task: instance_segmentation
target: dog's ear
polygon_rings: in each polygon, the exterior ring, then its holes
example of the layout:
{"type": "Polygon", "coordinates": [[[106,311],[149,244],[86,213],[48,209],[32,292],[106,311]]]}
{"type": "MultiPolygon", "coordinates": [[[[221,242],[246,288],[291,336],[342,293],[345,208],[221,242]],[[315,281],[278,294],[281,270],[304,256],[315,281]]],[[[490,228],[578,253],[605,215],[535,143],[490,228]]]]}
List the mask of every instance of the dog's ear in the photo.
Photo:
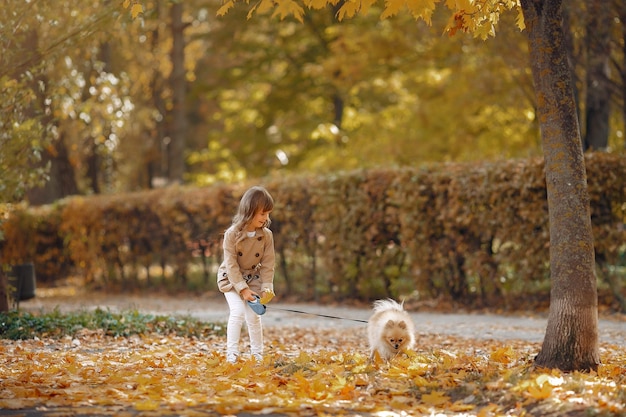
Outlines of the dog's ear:
{"type": "Polygon", "coordinates": [[[396,323],[392,320],[388,320],[385,325],[385,328],[389,329],[390,328],[394,327],[396,323]]]}
{"type": "Polygon", "coordinates": [[[398,324],[399,327],[406,330],[407,329],[407,325],[405,321],[400,321],[398,324]]]}

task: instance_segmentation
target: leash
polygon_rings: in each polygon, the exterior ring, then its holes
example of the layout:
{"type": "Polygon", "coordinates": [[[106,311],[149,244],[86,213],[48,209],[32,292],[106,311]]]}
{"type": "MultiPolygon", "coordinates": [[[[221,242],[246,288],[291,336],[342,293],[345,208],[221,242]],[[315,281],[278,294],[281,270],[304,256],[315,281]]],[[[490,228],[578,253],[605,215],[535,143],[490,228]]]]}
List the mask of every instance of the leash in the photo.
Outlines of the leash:
{"type": "Polygon", "coordinates": [[[344,320],[357,322],[362,323],[368,323],[368,321],[364,320],[349,318],[335,316],[308,312],[297,310],[281,308],[273,306],[272,306],[268,308],[270,308],[275,310],[279,310],[287,312],[302,314],[310,315],[315,316],[327,318],[344,320]]]}

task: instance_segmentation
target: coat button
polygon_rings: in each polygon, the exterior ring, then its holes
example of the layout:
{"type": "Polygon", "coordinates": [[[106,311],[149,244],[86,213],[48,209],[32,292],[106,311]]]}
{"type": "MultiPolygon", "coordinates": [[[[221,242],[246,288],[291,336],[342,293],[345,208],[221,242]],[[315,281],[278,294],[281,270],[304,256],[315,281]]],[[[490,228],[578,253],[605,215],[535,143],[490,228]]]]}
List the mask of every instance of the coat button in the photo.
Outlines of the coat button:
{"type": "Polygon", "coordinates": [[[238,256],[243,256],[243,253],[242,252],[238,252],[238,256]]]}
{"type": "Polygon", "coordinates": [[[257,240],[260,241],[262,240],[262,237],[258,237],[257,240]]]}
{"type": "Polygon", "coordinates": [[[256,257],[260,257],[260,254],[258,253],[255,254],[256,257]]]}

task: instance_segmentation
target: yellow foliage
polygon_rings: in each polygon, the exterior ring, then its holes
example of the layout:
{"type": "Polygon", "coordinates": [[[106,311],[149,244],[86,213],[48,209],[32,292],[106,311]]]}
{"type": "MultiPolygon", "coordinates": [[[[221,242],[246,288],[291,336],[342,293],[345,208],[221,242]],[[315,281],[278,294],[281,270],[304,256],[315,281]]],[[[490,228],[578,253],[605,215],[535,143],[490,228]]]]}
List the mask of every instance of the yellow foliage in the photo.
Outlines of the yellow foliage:
{"type": "Polygon", "coordinates": [[[304,3],[306,6],[314,10],[318,10],[323,8],[327,6],[329,2],[327,1],[329,0],[305,0],[304,3]]]}
{"type": "Polygon", "coordinates": [[[274,17],[278,17],[282,20],[289,16],[293,16],[297,20],[300,22],[303,22],[304,9],[297,3],[292,0],[282,0],[275,3],[276,5],[275,10],[272,16],[274,17]]]}
{"type": "Polygon", "coordinates": [[[234,8],[234,0],[228,0],[217,10],[216,15],[219,16],[224,16],[233,6],[234,8]]]}
{"type": "Polygon", "coordinates": [[[407,7],[415,19],[422,19],[429,25],[433,24],[431,18],[436,6],[436,0],[407,0],[407,7]]]}
{"type": "Polygon", "coordinates": [[[264,14],[268,12],[272,9],[274,5],[274,1],[272,0],[262,0],[258,3],[257,12],[259,12],[257,13],[264,14]]]}
{"type": "MultiPolygon", "coordinates": [[[[523,30],[524,24],[519,0],[444,0],[444,4],[451,13],[450,19],[445,28],[446,32],[453,36],[458,30],[471,33],[476,37],[484,38],[495,35],[495,27],[499,19],[500,14],[508,10],[518,9],[517,26],[523,30]]],[[[380,18],[385,19],[395,16],[405,7],[414,18],[424,20],[428,25],[432,24],[432,14],[441,0],[384,0],[384,6],[380,18]]],[[[273,17],[278,17],[282,20],[288,16],[292,16],[301,22],[304,11],[302,7],[292,0],[264,0],[249,7],[248,18],[256,12],[263,13],[274,7],[273,17]]],[[[378,0],[349,0],[342,3],[337,13],[337,17],[340,21],[346,18],[351,18],[359,14],[366,14],[378,0]]],[[[338,0],[304,0],[303,4],[310,9],[319,10],[329,5],[336,5],[338,0]]],[[[235,0],[227,0],[217,13],[218,16],[223,16],[234,4],[235,0]]]]}
{"type": "MultiPolygon", "coordinates": [[[[97,332],[83,332],[74,338],[16,341],[0,340],[0,408],[13,410],[43,406],[72,408],[59,410],[59,414],[75,415],[86,404],[90,404],[88,414],[110,415],[110,411],[149,412],[153,416],[175,413],[181,416],[194,416],[208,410],[223,414],[271,414],[306,415],[339,415],[349,410],[354,414],[368,414],[392,408],[410,415],[454,415],[468,412],[478,416],[523,415],[529,411],[521,407],[541,405],[542,409],[558,408],[560,414],[572,410],[592,410],[596,413],[608,412],[619,415],[626,411],[618,390],[625,382],[626,375],[623,371],[624,348],[603,346],[605,370],[600,375],[533,371],[528,360],[540,346],[533,343],[511,342],[501,346],[489,341],[458,339],[436,335],[425,335],[418,347],[418,352],[372,366],[364,354],[363,330],[318,330],[280,327],[266,329],[270,347],[263,362],[245,359],[235,364],[227,363],[219,351],[206,349],[205,343],[192,343],[185,337],[156,335],[128,338],[111,338],[97,332]],[[333,350],[319,350],[330,340],[337,345],[333,350]],[[493,361],[494,353],[508,359],[508,363],[493,361]],[[469,359],[472,363],[472,372],[465,371],[469,359]],[[421,377],[412,376],[419,369],[421,377]],[[494,352],[490,356],[480,352],[494,352]]],[[[224,338],[211,338],[211,345],[224,345],[224,338]]]]}
{"type": "Polygon", "coordinates": [[[381,19],[385,19],[396,15],[405,4],[405,0],[385,0],[385,7],[382,14],[381,15],[381,19]]]}
{"type": "Polygon", "coordinates": [[[429,394],[424,394],[421,399],[425,404],[430,405],[437,406],[441,406],[449,402],[450,398],[444,393],[440,391],[434,391],[429,394]]]}
{"type": "Polygon", "coordinates": [[[359,10],[359,4],[355,1],[345,1],[337,13],[337,17],[339,21],[343,20],[345,17],[350,18],[354,16],[359,10]]]}
{"type": "Polygon", "coordinates": [[[527,394],[531,397],[536,400],[542,400],[550,397],[552,393],[552,386],[548,383],[543,383],[541,384],[537,383],[535,384],[530,384],[528,387],[527,394]]]}
{"type": "Polygon", "coordinates": [[[124,0],[122,4],[122,6],[126,9],[130,8],[130,12],[132,19],[136,19],[139,15],[143,13],[143,6],[139,1],[135,0],[124,0]]]}
{"type": "Polygon", "coordinates": [[[131,8],[131,17],[134,19],[138,17],[140,15],[139,14],[143,13],[143,6],[139,3],[134,3],[131,8]]]}
{"type": "Polygon", "coordinates": [[[515,354],[510,346],[502,347],[492,352],[490,356],[492,360],[501,363],[506,364],[510,363],[515,356],[515,354]]]}
{"type": "Polygon", "coordinates": [[[268,289],[269,290],[264,291],[259,301],[260,301],[260,303],[264,305],[268,303],[274,298],[275,294],[272,290],[268,289]]]}

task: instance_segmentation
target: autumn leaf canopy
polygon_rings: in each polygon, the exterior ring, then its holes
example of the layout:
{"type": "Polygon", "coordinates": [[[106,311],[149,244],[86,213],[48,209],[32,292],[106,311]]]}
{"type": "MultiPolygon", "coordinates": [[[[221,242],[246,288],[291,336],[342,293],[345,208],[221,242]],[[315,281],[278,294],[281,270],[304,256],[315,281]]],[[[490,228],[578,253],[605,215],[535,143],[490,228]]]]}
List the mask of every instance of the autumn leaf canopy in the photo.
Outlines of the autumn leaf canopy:
{"type": "MultiPolygon", "coordinates": [[[[380,19],[389,18],[406,11],[417,20],[421,19],[430,25],[432,16],[439,3],[443,3],[450,13],[450,17],[444,31],[452,36],[458,31],[468,32],[483,39],[495,35],[495,28],[502,13],[509,10],[517,10],[517,26],[521,29],[525,28],[519,0],[386,0],[380,2],[376,0],[353,0],[342,2],[338,0],[262,0],[252,3],[248,0],[244,1],[249,7],[248,18],[252,17],[255,13],[262,14],[272,13],[272,17],[276,17],[282,20],[291,16],[302,23],[306,10],[318,10],[332,5],[336,10],[336,18],[341,21],[346,18],[352,18],[359,14],[364,15],[377,8],[380,12],[380,19]]],[[[230,9],[234,7],[238,0],[227,0],[217,12],[217,16],[224,16],[230,9]]]]}

